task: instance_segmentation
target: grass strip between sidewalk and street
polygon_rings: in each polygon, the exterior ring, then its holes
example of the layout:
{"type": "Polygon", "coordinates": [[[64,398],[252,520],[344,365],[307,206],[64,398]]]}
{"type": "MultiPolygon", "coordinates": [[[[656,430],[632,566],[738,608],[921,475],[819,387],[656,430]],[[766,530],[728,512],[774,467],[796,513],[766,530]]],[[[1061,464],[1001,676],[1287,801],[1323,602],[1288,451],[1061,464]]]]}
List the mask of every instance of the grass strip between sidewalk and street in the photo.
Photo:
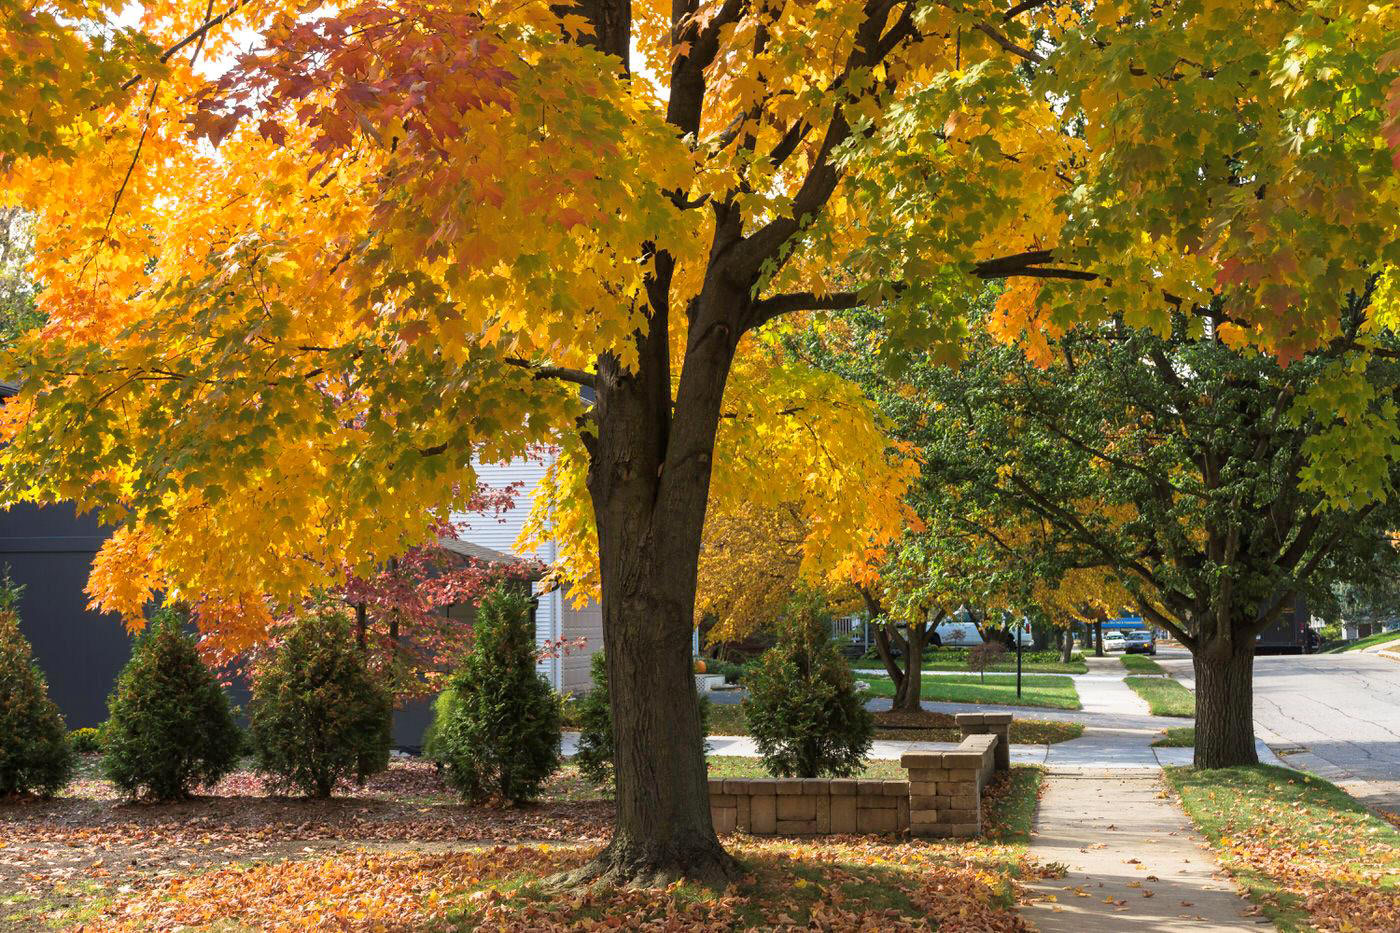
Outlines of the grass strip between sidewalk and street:
{"type": "MultiPolygon", "coordinates": [[[[1038,674],[1022,676],[1022,695],[1016,696],[1016,677],[988,674],[984,680],[977,674],[961,675],[933,675],[922,678],[921,697],[923,701],[1041,707],[1076,711],[1082,707],[1072,679],[1068,676],[1038,674]]],[[[869,695],[879,697],[893,697],[894,683],[885,676],[863,675],[859,678],[869,684],[869,695]]]]}
{"type": "Polygon", "coordinates": [[[1127,686],[1135,692],[1147,702],[1152,715],[1191,718],[1195,715],[1195,695],[1175,680],[1167,677],[1129,676],[1123,679],[1127,686]]]}
{"type": "Polygon", "coordinates": [[[1151,746],[1172,748],[1183,747],[1195,747],[1195,727],[1190,727],[1176,727],[1165,729],[1165,735],[1153,741],[1151,746]]]}
{"type": "Polygon", "coordinates": [[[1282,933],[1320,929],[1379,933],[1400,930],[1400,832],[1335,786],[1316,777],[1283,768],[1261,765],[1201,771],[1183,767],[1165,768],[1166,777],[1192,821],[1211,844],[1221,862],[1282,933]]]}
{"type": "Polygon", "coordinates": [[[1138,654],[1125,654],[1120,657],[1121,665],[1130,672],[1142,674],[1166,674],[1165,670],[1156,662],[1147,656],[1138,654]]]}

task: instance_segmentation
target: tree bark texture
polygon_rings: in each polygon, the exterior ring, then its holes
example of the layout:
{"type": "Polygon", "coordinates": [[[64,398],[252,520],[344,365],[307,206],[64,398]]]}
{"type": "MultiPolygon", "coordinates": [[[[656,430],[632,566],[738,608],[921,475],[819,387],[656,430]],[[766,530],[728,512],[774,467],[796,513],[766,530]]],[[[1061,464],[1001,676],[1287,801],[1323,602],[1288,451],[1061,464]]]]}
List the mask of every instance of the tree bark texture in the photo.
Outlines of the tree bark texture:
{"type": "Polygon", "coordinates": [[[1253,638],[1237,637],[1233,639],[1216,638],[1193,653],[1196,688],[1196,708],[1194,765],[1199,768],[1216,768],[1258,764],[1253,725],[1252,696],[1253,638]]]}

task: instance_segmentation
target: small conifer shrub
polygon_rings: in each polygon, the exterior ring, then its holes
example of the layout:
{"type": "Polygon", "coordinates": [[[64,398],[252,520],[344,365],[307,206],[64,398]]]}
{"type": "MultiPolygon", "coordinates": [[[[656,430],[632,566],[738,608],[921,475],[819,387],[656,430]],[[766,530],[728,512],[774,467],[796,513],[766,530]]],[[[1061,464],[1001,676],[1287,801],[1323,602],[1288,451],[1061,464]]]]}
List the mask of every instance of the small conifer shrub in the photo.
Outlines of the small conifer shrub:
{"type": "Polygon", "coordinates": [[[169,606],[156,612],[146,633],[138,639],[109,701],[109,718],[102,735],[102,768],[107,777],[129,796],[163,800],[187,799],[195,787],[214,784],[235,767],[242,741],[226,697],[214,675],[200,658],[193,638],[183,631],[184,615],[169,606]]]}
{"type": "Polygon", "coordinates": [[[436,723],[433,732],[433,751],[444,765],[447,782],[468,800],[479,801],[494,797],[515,803],[537,799],[545,781],[560,765],[560,705],[547,682],[538,674],[531,601],[525,594],[503,585],[487,593],[480,602],[473,628],[473,645],[450,683],[453,698],[439,707],[447,716],[436,723]]]}
{"type": "Polygon", "coordinates": [[[829,624],[816,593],[798,593],[788,604],[778,625],[777,643],[758,659],[744,679],[750,691],[743,708],[750,731],[770,773],[782,777],[845,777],[860,771],[873,738],[873,721],[856,690],[851,672],[831,641],[829,624]]]}
{"type": "Polygon", "coordinates": [[[274,652],[255,669],[251,713],[251,737],[258,767],[278,789],[294,789],[309,796],[328,797],[341,779],[351,777],[361,780],[388,767],[391,734],[392,698],[383,683],[368,667],[366,657],[357,645],[347,614],[331,607],[307,613],[293,624],[274,652]]]}
{"type": "Polygon", "coordinates": [[[32,658],[32,647],[19,630],[19,602],[23,588],[11,581],[7,575],[0,584],[0,796],[27,793],[51,796],[67,785],[74,763],[74,756],[63,719],[55,703],[48,696],[45,678],[32,658]]]}

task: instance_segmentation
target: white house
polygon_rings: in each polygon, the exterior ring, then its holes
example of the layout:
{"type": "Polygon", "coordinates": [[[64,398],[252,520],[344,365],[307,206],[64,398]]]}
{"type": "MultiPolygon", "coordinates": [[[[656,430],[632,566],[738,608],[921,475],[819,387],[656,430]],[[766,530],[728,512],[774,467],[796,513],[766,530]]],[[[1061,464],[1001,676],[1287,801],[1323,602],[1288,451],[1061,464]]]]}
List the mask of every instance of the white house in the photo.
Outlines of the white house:
{"type": "MultiPolygon", "coordinates": [[[[567,655],[544,658],[539,664],[540,672],[558,692],[585,692],[591,688],[590,666],[592,655],[603,647],[601,607],[591,599],[583,608],[574,608],[567,593],[557,589],[540,595],[536,619],[536,642],[542,646],[547,641],[584,639],[584,648],[571,650],[567,655]]],[[[457,515],[454,520],[467,526],[460,536],[466,541],[505,553],[537,558],[552,565],[558,557],[553,541],[533,552],[523,552],[516,547],[516,541],[531,509],[536,489],[552,461],[553,453],[544,453],[541,459],[516,460],[503,464],[475,464],[480,481],[500,489],[520,482],[514,507],[499,516],[457,515]]]]}

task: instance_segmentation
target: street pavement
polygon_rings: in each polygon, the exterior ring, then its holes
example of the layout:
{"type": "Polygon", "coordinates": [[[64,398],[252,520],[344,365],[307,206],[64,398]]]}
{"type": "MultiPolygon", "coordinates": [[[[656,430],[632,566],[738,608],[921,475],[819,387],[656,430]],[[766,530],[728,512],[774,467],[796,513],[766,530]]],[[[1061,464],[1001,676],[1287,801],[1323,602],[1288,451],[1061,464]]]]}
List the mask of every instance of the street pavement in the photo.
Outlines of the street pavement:
{"type": "MultiPolygon", "coordinates": [[[[1335,654],[1264,656],[1256,658],[1254,675],[1256,732],[1291,766],[1318,773],[1374,807],[1400,814],[1400,662],[1373,653],[1348,652],[1335,654]]],[[[1156,660],[1189,687],[1194,687],[1190,657],[1183,649],[1161,652],[1156,660]]]]}

